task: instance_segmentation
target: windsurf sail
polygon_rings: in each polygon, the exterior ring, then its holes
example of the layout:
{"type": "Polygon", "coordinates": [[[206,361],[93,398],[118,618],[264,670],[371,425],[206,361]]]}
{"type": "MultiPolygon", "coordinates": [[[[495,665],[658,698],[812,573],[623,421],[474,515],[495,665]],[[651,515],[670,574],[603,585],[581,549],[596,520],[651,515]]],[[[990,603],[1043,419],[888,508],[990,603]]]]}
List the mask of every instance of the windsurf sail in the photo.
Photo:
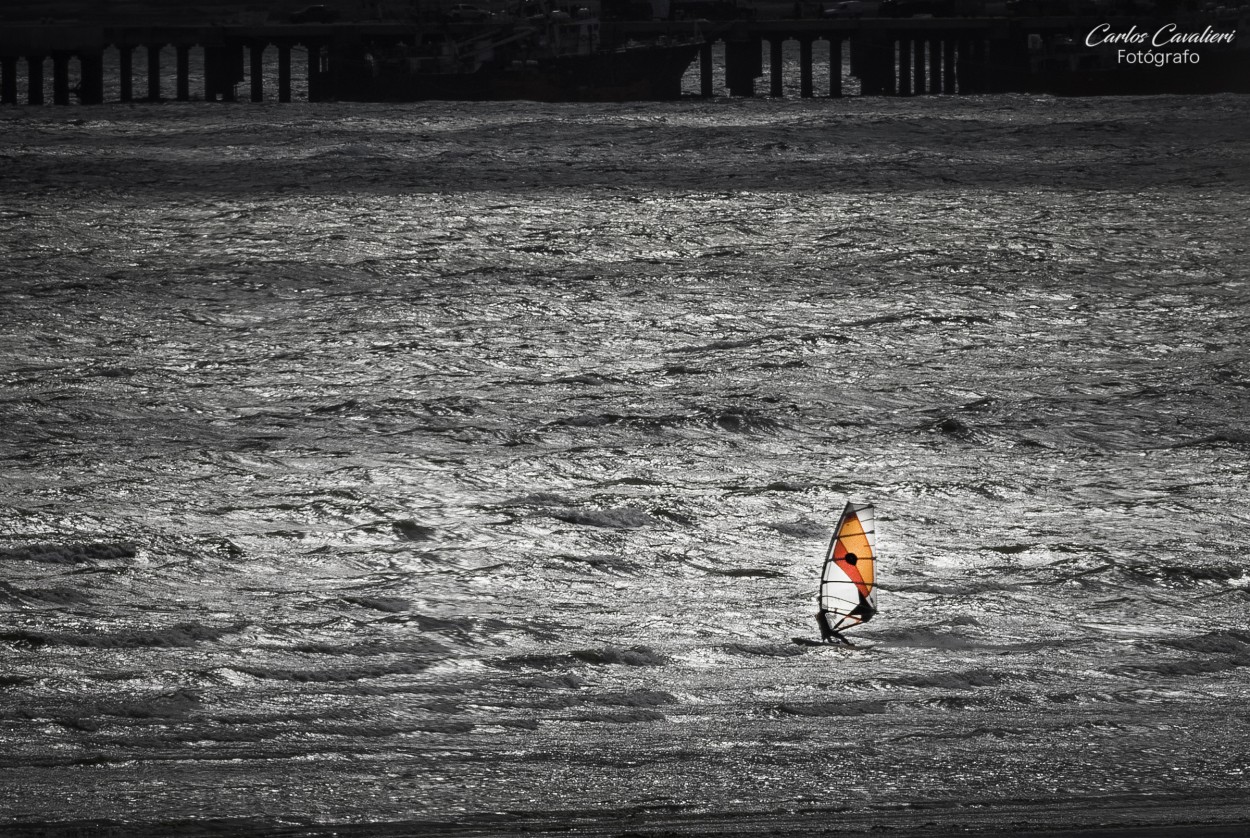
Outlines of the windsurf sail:
{"type": "Polygon", "coordinates": [[[876,531],[874,507],[870,504],[847,501],[833,533],[822,570],[818,599],[819,609],[817,617],[824,639],[829,640],[832,634],[867,621],[876,613],[875,596],[876,531]]]}

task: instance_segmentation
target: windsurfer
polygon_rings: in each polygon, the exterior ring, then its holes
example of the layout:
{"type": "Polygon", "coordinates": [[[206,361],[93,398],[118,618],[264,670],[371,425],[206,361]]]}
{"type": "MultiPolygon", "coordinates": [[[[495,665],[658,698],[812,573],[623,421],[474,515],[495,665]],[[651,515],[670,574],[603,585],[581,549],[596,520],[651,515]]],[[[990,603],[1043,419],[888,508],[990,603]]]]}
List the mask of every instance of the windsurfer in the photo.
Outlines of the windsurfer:
{"type": "MultiPolygon", "coordinates": [[[[867,622],[875,614],[875,610],[863,592],[862,587],[863,583],[862,578],[857,568],[858,556],[854,553],[848,553],[844,556],[834,560],[841,568],[847,577],[858,582],[859,594],[859,602],[846,616],[856,618],[856,622],[867,622]]],[[[828,643],[836,641],[843,643],[847,642],[842,634],[829,625],[828,612],[822,609],[817,613],[816,618],[823,642],[828,643]]]]}

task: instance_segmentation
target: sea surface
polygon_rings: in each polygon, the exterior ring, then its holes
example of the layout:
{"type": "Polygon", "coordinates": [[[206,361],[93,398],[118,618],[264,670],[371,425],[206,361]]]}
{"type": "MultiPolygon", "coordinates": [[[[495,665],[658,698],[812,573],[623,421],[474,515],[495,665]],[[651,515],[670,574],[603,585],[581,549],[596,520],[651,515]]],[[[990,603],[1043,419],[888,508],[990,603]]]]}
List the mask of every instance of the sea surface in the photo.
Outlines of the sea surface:
{"type": "Polygon", "coordinates": [[[917,832],[1247,822],[1250,775],[1250,352],[1250,98],[1233,96],[1073,99],[1015,95],[900,99],[692,99],[666,104],[150,104],[0,109],[0,834],[532,834],[917,832]],[[850,634],[853,647],[813,646],[816,581],[831,525],[848,497],[875,503],[879,521],[879,616],[850,634]]]}

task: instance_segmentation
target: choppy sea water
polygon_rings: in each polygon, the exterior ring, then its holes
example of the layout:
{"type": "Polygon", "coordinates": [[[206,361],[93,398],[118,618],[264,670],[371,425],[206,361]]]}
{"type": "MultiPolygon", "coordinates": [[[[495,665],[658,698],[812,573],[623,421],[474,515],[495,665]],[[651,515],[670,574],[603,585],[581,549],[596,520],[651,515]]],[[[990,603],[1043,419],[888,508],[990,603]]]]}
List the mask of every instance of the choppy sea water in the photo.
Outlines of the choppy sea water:
{"type": "Polygon", "coordinates": [[[661,105],[424,104],[387,107],[180,104],[0,110],[0,831],[88,824],[156,834],[362,826],[438,832],[859,831],[1244,821],[1250,685],[1248,456],[1250,100],[1238,96],[1077,100],[1006,96],[899,100],[687,101],[661,105]],[[816,579],[829,529],[847,496],[878,505],[882,612],[845,648],[811,647],[816,579]]]}

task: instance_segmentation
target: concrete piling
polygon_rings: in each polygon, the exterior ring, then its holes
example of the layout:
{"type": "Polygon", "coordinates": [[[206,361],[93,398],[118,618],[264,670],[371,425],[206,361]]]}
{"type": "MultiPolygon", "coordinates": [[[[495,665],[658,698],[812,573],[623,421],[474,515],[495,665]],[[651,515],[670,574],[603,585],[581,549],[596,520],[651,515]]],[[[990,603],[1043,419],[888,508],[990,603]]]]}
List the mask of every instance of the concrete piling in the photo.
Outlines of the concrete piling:
{"type": "Polygon", "coordinates": [[[190,65],[190,46],[186,44],[178,44],[176,48],[176,100],[182,102],[189,101],[190,97],[189,69],[190,65]]]}
{"type": "Polygon", "coordinates": [[[53,102],[57,105],[68,105],[70,97],[69,72],[69,62],[72,56],[69,52],[55,51],[52,53],[53,67],[53,102]]]}
{"type": "Polygon", "coordinates": [[[941,94],[941,63],[942,41],[937,38],[929,38],[927,42],[929,62],[928,69],[928,92],[933,95],[941,94]]]}
{"type": "Polygon", "coordinates": [[[105,99],[104,78],[104,58],[103,49],[93,51],[85,51],[79,55],[80,74],[79,93],[80,102],[85,105],[94,105],[103,104],[105,99]]]}
{"type": "Polygon", "coordinates": [[[119,71],[119,100],[125,103],[133,102],[133,47],[126,45],[118,45],[119,71]]]}
{"type": "Polygon", "coordinates": [[[925,71],[926,63],[925,59],[926,39],[922,37],[917,37],[912,40],[913,54],[913,91],[916,96],[925,93],[925,71]]]}
{"type": "Polygon", "coordinates": [[[28,71],[28,104],[33,105],[44,105],[44,64],[45,56],[40,54],[26,56],[28,71]]]}
{"type": "Polygon", "coordinates": [[[16,82],[17,68],[17,56],[2,56],[0,60],[0,104],[17,104],[17,86],[16,82]]]}
{"type": "Polygon", "coordinates": [[[279,89],[278,94],[279,102],[288,103],[292,101],[291,84],[291,46],[286,43],[278,44],[278,83],[279,89]]]}
{"type": "Polygon", "coordinates": [[[161,101],[161,53],[162,45],[149,43],[145,47],[147,54],[147,64],[148,100],[153,101],[161,101]]]}
{"type": "Polygon", "coordinates": [[[780,37],[775,37],[770,40],[770,95],[775,98],[780,98],[783,94],[783,51],[784,39],[780,37]]]}
{"type": "Polygon", "coordinates": [[[843,94],[842,74],[843,62],[843,38],[839,35],[833,35],[829,42],[829,70],[830,86],[829,97],[834,98],[841,98],[843,94]]]}
{"type": "Polygon", "coordinates": [[[899,96],[912,96],[912,70],[911,66],[912,52],[910,40],[902,37],[898,42],[897,49],[897,92],[899,96]]]}
{"type": "Polygon", "coordinates": [[[700,75],[700,95],[704,98],[711,98],[714,92],[713,73],[713,60],[712,45],[709,41],[700,46],[699,53],[700,75]]]}
{"type": "Polygon", "coordinates": [[[725,44],[725,64],[726,84],[732,96],[753,97],[755,79],[762,74],[762,40],[757,37],[749,37],[745,39],[730,41],[725,44]]]}
{"type": "Polygon", "coordinates": [[[957,41],[953,39],[944,39],[942,57],[942,92],[946,94],[956,94],[956,51],[957,41]]]}
{"type": "Polygon", "coordinates": [[[799,39],[800,55],[800,97],[805,98],[812,98],[814,93],[813,78],[813,39],[809,37],[799,39]]]}
{"type": "Polygon", "coordinates": [[[264,101],[263,66],[264,52],[266,45],[261,42],[254,42],[249,45],[250,61],[250,90],[252,102],[260,102],[264,101]]]}

